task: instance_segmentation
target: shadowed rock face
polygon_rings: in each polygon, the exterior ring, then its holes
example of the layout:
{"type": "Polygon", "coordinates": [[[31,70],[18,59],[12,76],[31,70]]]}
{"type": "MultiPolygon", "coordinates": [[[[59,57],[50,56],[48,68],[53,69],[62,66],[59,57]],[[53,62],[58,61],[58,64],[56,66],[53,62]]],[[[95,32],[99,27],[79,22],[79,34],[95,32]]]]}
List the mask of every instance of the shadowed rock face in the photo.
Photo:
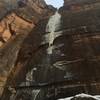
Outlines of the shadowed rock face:
{"type": "Polygon", "coordinates": [[[80,10],[84,10],[85,9],[85,10],[91,9],[92,7],[94,8],[96,6],[96,7],[98,6],[99,7],[100,4],[99,3],[100,3],[100,1],[99,0],[64,0],[64,6],[63,9],[69,10],[68,11],[80,11],[80,10]],[[93,5],[91,6],[92,3],[93,5]],[[98,5],[99,4],[99,5],[98,5]]]}
{"type": "Polygon", "coordinates": [[[48,55],[46,51],[48,50],[49,44],[48,43],[44,44],[41,45],[42,42],[44,38],[43,37],[47,34],[46,31],[46,26],[48,22],[49,18],[49,11],[48,13],[46,12],[51,10],[43,10],[39,5],[40,9],[40,10],[36,12],[37,5],[39,4],[37,0],[36,5],[32,4],[33,0],[31,3],[33,8],[31,8],[28,6],[23,9],[21,7],[20,9],[16,11],[16,15],[18,15],[22,17],[22,19],[28,19],[28,21],[30,21],[34,23],[34,20],[32,20],[31,13],[28,12],[29,8],[30,9],[36,13],[32,13],[32,16],[38,20],[34,29],[32,29],[30,33],[25,36],[23,43],[21,43],[20,49],[17,56],[17,60],[14,60],[15,62],[6,82],[5,89],[2,96],[2,100],[9,100],[11,94],[9,90],[6,86],[10,86],[15,87],[22,85],[27,86],[26,81],[27,74],[31,81],[32,79],[32,83],[27,83],[30,85],[38,85],[41,83],[42,87],[48,84],[51,86],[47,88],[47,90],[43,89],[43,94],[46,90],[45,97],[47,99],[52,97],[56,95],[56,98],[75,95],[76,94],[84,92],[84,93],[95,94],[100,94],[100,62],[99,64],[100,56],[99,48],[100,42],[99,33],[100,31],[99,26],[99,21],[100,7],[98,6],[93,6],[99,4],[98,2],[92,3],[94,4],[90,3],[83,4],[82,2],[78,3],[79,6],[80,3],[84,5],[85,9],[77,8],[79,9],[73,8],[73,10],[68,10],[65,2],[65,6],[61,8],[60,12],[61,16],[61,28],[54,33],[59,33],[60,31],[60,36],[56,37],[52,45],[56,46],[53,51],[52,55],[48,55]],[[89,5],[89,8],[85,7],[85,5],[89,5]],[[36,7],[34,10],[34,6],[36,7]],[[50,95],[53,94],[53,96],[50,95]],[[41,17],[39,16],[42,15],[41,17]]]}
{"type": "Polygon", "coordinates": [[[64,3],[65,5],[70,4],[87,4],[92,3],[99,2],[99,0],[83,0],[85,1],[81,0],[64,0],[64,3]]]}

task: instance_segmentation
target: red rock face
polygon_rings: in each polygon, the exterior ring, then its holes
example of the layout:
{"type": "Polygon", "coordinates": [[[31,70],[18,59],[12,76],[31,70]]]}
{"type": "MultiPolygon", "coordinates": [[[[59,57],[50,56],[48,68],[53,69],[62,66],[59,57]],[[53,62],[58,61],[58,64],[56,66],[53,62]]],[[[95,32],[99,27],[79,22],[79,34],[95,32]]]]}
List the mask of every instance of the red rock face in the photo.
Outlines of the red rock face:
{"type": "MultiPolygon", "coordinates": [[[[7,87],[8,85],[14,87],[16,87],[24,84],[26,87],[25,83],[27,74],[31,73],[31,71],[33,71],[32,78],[34,80],[34,84],[39,86],[47,86],[49,85],[51,87],[46,88],[47,90],[41,89],[42,93],[46,92],[45,97],[43,94],[43,97],[47,98],[51,97],[51,95],[58,97],[57,98],[61,96],[70,96],[83,92],[93,94],[99,94],[100,92],[100,69],[99,65],[100,55],[100,51],[99,44],[100,46],[100,41],[99,30],[100,32],[99,24],[100,4],[97,0],[97,2],[84,1],[84,2],[76,0],[66,0],[65,3],[64,7],[62,7],[60,12],[62,16],[61,21],[61,26],[59,30],[57,30],[57,32],[61,32],[61,35],[55,38],[54,41],[53,45],[60,45],[61,47],[54,49],[52,55],[48,55],[46,51],[48,48],[48,43],[44,45],[41,45],[42,40],[44,39],[43,36],[47,34],[45,30],[46,30],[46,26],[49,19],[49,16],[53,14],[53,10],[49,9],[44,3],[41,5],[42,2],[40,0],[32,1],[29,0],[27,5],[21,7],[13,13],[12,13],[8,16],[7,16],[11,24],[12,20],[11,15],[13,15],[15,19],[11,25],[10,30],[14,30],[16,33],[23,34],[21,38],[19,34],[19,38],[15,36],[14,40],[17,40],[12,45],[12,41],[6,45],[3,49],[1,53],[1,63],[1,67],[5,68],[0,70],[2,71],[1,75],[6,75],[4,74],[6,71],[7,75],[3,77],[5,79],[4,84],[6,80],[6,83],[5,88],[2,95],[2,100],[9,100],[10,96],[12,95],[7,87]],[[21,41],[20,46],[18,42],[18,41],[21,41]],[[7,46],[8,47],[12,48],[7,50],[7,46]],[[17,27],[14,27],[14,23],[15,25],[17,27]],[[16,43],[17,45],[19,47],[16,47],[16,43]],[[3,72],[2,72],[3,69],[5,71],[3,72]],[[15,56],[15,52],[16,50],[16,54],[15,56]],[[2,62],[6,61],[6,63],[2,62]],[[8,65],[10,66],[8,69],[8,65]],[[10,74],[9,72],[10,69],[10,74]]],[[[23,99],[24,98],[29,96],[25,96],[25,94],[30,95],[32,95],[25,92],[24,93],[19,90],[17,92],[19,98],[23,93],[24,95],[23,99]]],[[[41,99],[39,100],[45,100],[43,99],[39,98],[41,99]]],[[[2,25],[1,23],[2,27],[5,27],[2,25]]],[[[1,80],[3,80],[2,77],[1,80]]]]}
{"type": "Polygon", "coordinates": [[[100,2],[99,0],[64,0],[64,6],[66,10],[77,11],[86,9],[90,9],[96,6],[100,6],[98,5],[100,2]]]}
{"type": "MultiPolygon", "coordinates": [[[[27,36],[33,29],[33,28],[37,26],[38,21],[44,19],[52,14],[55,9],[54,8],[50,9],[47,6],[43,0],[27,0],[24,2],[20,2],[26,4],[23,6],[19,5],[17,1],[18,0],[13,0],[13,2],[10,0],[1,0],[0,3],[0,8],[1,6],[0,13],[1,11],[0,16],[0,55],[0,84],[2,87],[5,83],[7,79],[9,73],[13,67],[17,58],[17,54],[18,54],[20,48],[23,41],[27,36]]],[[[0,88],[0,95],[1,95],[3,88],[0,88]]],[[[24,0],[19,0],[22,1],[24,0]]]]}

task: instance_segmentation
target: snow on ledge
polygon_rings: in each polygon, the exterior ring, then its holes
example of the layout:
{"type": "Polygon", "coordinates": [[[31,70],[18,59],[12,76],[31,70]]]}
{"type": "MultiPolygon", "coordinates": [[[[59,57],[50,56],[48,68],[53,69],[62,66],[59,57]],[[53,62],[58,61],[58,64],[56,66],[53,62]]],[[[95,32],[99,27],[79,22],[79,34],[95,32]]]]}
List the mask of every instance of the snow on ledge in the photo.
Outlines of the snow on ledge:
{"type": "MultiPolygon", "coordinates": [[[[84,98],[85,97],[90,98],[88,97],[98,100],[100,100],[100,96],[98,95],[99,96],[94,96],[82,93],[83,94],[79,94],[75,96],[74,97],[79,97],[84,98]]],[[[57,100],[71,100],[73,97],[67,97],[69,98],[59,99],[57,100]]]]}

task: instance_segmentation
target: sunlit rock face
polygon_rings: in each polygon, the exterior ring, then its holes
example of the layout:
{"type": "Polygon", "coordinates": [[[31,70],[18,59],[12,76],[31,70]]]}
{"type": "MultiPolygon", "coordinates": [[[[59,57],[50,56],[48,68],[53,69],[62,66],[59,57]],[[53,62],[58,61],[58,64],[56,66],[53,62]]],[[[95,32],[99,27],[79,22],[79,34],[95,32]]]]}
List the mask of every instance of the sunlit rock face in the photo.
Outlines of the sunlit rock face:
{"type": "MultiPolygon", "coordinates": [[[[26,5],[22,6],[17,3],[24,0],[1,0],[0,3],[0,22],[0,87],[0,97],[3,91],[4,87],[4,86],[6,83],[7,78],[12,69],[15,65],[15,61],[16,62],[19,50],[21,47],[23,41],[27,36],[33,29],[37,24],[39,21],[40,20],[44,19],[52,14],[55,10],[53,7],[51,9],[47,7],[47,6],[43,0],[25,0],[25,2],[20,2],[25,4],[26,5]]],[[[6,96],[5,97],[6,99],[6,96]]]]}
{"type": "Polygon", "coordinates": [[[17,57],[18,52],[20,48],[22,42],[27,35],[32,29],[32,28],[36,25],[32,23],[22,19],[21,17],[17,16],[15,12],[12,12],[10,15],[10,13],[5,17],[1,20],[0,25],[0,39],[1,37],[0,41],[1,45],[0,46],[0,84],[2,87],[0,87],[0,93],[1,91],[0,96],[1,94],[3,89],[2,88],[4,85],[8,76],[9,73],[12,68],[13,67],[17,57]]]}
{"type": "Polygon", "coordinates": [[[7,42],[10,38],[10,37],[15,35],[21,32],[22,33],[24,33],[20,31],[22,31],[27,27],[25,26],[30,27],[27,29],[31,30],[29,29],[34,26],[34,24],[38,23],[39,20],[46,17],[43,17],[46,15],[44,14],[48,14],[45,16],[50,16],[48,15],[52,13],[52,10],[56,10],[52,7],[50,10],[47,6],[46,3],[42,0],[43,1],[39,0],[41,1],[37,0],[36,1],[34,0],[12,0],[14,1],[10,0],[1,0],[0,3],[0,7],[3,9],[0,9],[1,14],[0,15],[0,21],[1,19],[0,24],[0,46],[1,46],[7,42]],[[19,6],[18,2],[21,2],[26,4],[25,6],[21,7],[19,6]],[[24,25],[21,24],[25,23],[24,24],[24,25]]]}

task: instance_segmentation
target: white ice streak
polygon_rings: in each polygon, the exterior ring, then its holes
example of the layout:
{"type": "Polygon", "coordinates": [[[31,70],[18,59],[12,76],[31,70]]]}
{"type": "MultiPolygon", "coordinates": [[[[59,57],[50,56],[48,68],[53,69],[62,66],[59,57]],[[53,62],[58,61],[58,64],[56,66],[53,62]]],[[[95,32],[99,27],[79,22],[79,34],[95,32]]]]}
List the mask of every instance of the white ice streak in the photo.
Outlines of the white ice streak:
{"type": "MultiPolygon", "coordinates": [[[[46,34],[43,36],[43,42],[41,43],[42,45],[48,43],[49,43],[49,39],[48,39],[50,35],[50,33],[46,34]]],[[[63,31],[57,31],[59,32],[54,32],[54,39],[55,39],[60,36],[61,36],[63,31]]]]}
{"type": "Polygon", "coordinates": [[[61,33],[57,34],[56,34],[55,30],[56,31],[59,29],[61,21],[61,16],[58,12],[58,11],[52,16],[51,16],[46,27],[46,32],[48,32],[48,35],[45,35],[45,42],[48,42],[49,43],[49,48],[47,49],[47,53],[50,54],[52,54],[52,49],[54,48],[50,47],[51,46],[52,46],[55,38],[61,35],[61,33]]]}
{"type": "Polygon", "coordinates": [[[37,96],[39,95],[40,91],[39,89],[35,90],[32,90],[32,94],[33,100],[36,100],[37,96]]]}
{"type": "Polygon", "coordinates": [[[58,12],[57,10],[56,13],[52,16],[50,18],[46,27],[46,32],[52,33],[56,31],[58,28],[59,30],[61,20],[61,16],[58,12]]]}

